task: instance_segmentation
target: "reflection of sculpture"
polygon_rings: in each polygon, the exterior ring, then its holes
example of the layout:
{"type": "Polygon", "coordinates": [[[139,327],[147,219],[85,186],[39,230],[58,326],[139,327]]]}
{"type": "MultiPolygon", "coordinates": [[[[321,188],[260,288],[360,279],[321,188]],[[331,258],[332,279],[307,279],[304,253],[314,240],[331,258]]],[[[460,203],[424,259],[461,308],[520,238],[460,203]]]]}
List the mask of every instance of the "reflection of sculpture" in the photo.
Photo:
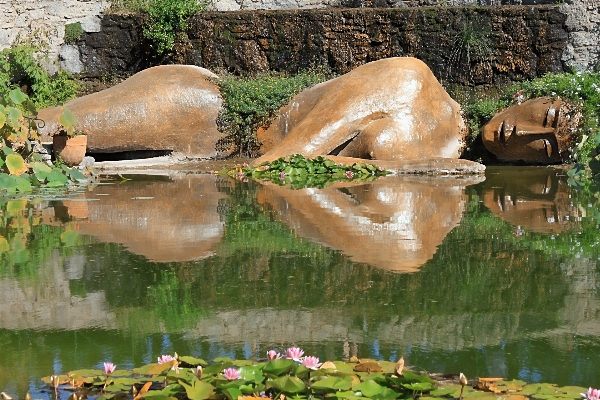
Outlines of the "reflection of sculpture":
{"type": "Polygon", "coordinates": [[[479,182],[481,178],[459,180],[451,179],[430,179],[422,177],[386,177],[367,184],[340,183],[325,189],[305,189],[293,191],[274,185],[265,185],[258,196],[259,202],[270,204],[281,220],[288,224],[298,235],[339,250],[352,257],[353,261],[366,263],[382,268],[398,272],[414,272],[435,254],[437,247],[454,226],[460,222],[465,203],[464,185],[479,182]]]}
{"type": "Polygon", "coordinates": [[[567,159],[570,153],[568,149],[574,138],[572,133],[579,124],[580,114],[574,111],[573,107],[565,103],[561,100],[545,97],[529,100],[519,105],[513,106],[495,115],[490,122],[483,127],[482,134],[483,142],[486,148],[501,160],[506,161],[525,161],[544,164],[558,163],[567,159]]]}
{"type": "Polygon", "coordinates": [[[190,175],[183,178],[177,178],[172,181],[132,182],[120,186],[104,185],[97,188],[92,192],[86,192],[87,197],[100,200],[88,202],[88,220],[80,225],[80,233],[98,237],[101,241],[121,243],[133,253],[145,256],[152,261],[165,262],[189,261],[212,255],[212,246],[220,242],[224,227],[217,210],[218,200],[224,196],[218,192],[214,176],[206,175],[190,175]]]}
{"type": "Polygon", "coordinates": [[[578,209],[571,204],[568,185],[565,178],[559,177],[561,170],[542,168],[537,168],[502,170],[502,174],[496,173],[491,167],[483,184],[483,203],[495,214],[504,220],[527,231],[543,233],[557,233],[571,229],[577,224],[578,209]]]}
{"type": "Polygon", "coordinates": [[[459,158],[466,127],[460,114],[460,107],[445,91],[425,64],[417,59],[407,57],[385,59],[363,65],[345,75],[318,85],[302,92],[291,100],[289,104],[281,110],[279,118],[273,122],[266,132],[260,133],[259,138],[263,143],[264,156],[259,159],[257,163],[296,153],[309,157],[321,155],[335,155],[367,159],[388,160],[406,160],[440,158],[459,158]]]}

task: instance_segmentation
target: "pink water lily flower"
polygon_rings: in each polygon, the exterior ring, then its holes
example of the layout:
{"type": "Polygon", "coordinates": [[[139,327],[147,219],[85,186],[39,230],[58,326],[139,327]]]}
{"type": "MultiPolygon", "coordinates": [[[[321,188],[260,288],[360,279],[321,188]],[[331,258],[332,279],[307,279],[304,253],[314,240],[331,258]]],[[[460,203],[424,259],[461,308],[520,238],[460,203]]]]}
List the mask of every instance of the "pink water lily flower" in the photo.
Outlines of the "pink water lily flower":
{"type": "Polygon", "coordinates": [[[590,387],[587,393],[581,393],[582,396],[588,400],[599,400],[600,398],[600,390],[596,389],[594,389],[590,387]]]}
{"type": "Polygon", "coordinates": [[[279,359],[281,358],[281,354],[276,352],[275,350],[269,350],[267,353],[267,359],[270,360],[274,360],[279,359]]]}
{"type": "Polygon", "coordinates": [[[354,175],[352,171],[346,171],[346,176],[348,179],[352,179],[354,175]]]}
{"type": "Polygon", "coordinates": [[[223,375],[226,379],[231,380],[233,380],[240,379],[241,375],[239,371],[235,368],[228,368],[223,371],[223,375]]]}
{"type": "Polygon", "coordinates": [[[318,358],[314,356],[308,356],[303,359],[302,363],[305,367],[309,369],[316,370],[323,364],[319,362],[319,358],[318,358]]]}
{"type": "Polygon", "coordinates": [[[107,376],[111,374],[115,371],[116,367],[117,366],[110,362],[104,362],[104,367],[105,375],[107,375],[107,376]]]}
{"type": "Polygon", "coordinates": [[[174,357],[170,355],[163,355],[160,357],[158,357],[158,364],[162,364],[170,362],[177,359],[174,357]]]}
{"type": "Polygon", "coordinates": [[[304,351],[297,347],[291,347],[286,350],[285,353],[286,358],[291,359],[295,361],[301,361],[301,359],[304,353],[304,351]]]}

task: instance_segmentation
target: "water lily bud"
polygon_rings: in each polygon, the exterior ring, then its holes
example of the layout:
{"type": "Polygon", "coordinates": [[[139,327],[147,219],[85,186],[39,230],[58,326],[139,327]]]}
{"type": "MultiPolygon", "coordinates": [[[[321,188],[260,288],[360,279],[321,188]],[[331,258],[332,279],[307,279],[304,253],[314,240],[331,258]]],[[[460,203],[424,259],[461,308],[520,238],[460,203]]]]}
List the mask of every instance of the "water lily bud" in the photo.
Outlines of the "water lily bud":
{"type": "Polygon", "coordinates": [[[29,392],[27,392],[25,396],[25,400],[32,400],[32,398],[29,392]]]}
{"type": "Polygon", "coordinates": [[[200,379],[203,375],[203,370],[202,366],[198,365],[194,371],[192,368],[192,371],[196,377],[197,376],[200,379]]]}
{"type": "Polygon", "coordinates": [[[1,392],[0,395],[2,399],[3,400],[13,400],[13,398],[11,396],[4,392],[1,392]]]}
{"type": "Polygon", "coordinates": [[[404,361],[403,357],[401,357],[396,364],[394,369],[394,373],[398,376],[403,376],[404,361]]]}
{"type": "Polygon", "coordinates": [[[460,382],[462,386],[466,386],[468,382],[468,381],[465,375],[461,372],[459,378],[460,382]]]}
{"type": "Polygon", "coordinates": [[[52,375],[50,379],[51,381],[52,387],[57,388],[59,385],[60,381],[59,376],[55,375],[52,375]]]}
{"type": "Polygon", "coordinates": [[[177,352],[174,353],[174,358],[177,360],[179,360],[179,357],[177,352]]]}
{"type": "Polygon", "coordinates": [[[132,389],[131,390],[134,397],[137,395],[138,391],[135,386],[136,385],[132,385],[132,389]]]}

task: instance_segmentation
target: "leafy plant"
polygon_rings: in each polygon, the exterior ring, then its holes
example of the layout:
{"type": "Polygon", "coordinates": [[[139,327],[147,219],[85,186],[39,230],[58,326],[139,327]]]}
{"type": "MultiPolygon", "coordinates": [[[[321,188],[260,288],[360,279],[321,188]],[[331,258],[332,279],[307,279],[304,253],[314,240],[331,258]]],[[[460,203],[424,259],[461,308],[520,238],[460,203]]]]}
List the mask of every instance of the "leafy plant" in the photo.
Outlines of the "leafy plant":
{"type": "Polygon", "coordinates": [[[8,102],[11,90],[24,87],[31,100],[38,109],[63,103],[75,97],[78,89],[78,84],[67,71],[59,70],[55,75],[51,76],[40,66],[34,55],[39,49],[32,45],[20,45],[0,51],[0,97],[8,102]]]}
{"type": "Polygon", "coordinates": [[[308,159],[299,154],[277,159],[272,162],[266,162],[256,167],[252,166],[239,167],[224,171],[230,176],[240,179],[251,178],[270,181],[282,185],[290,184],[292,188],[297,189],[308,187],[317,187],[322,188],[328,186],[337,181],[369,181],[388,174],[389,172],[372,164],[362,163],[356,163],[350,166],[335,162],[327,158],[320,156],[313,159],[308,159]]]}
{"type": "Polygon", "coordinates": [[[112,0],[109,10],[111,12],[146,12],[148,9],[151,0],[112,0]]]}
{"type": "Polygon", "coordinates": [[[463,23],[462,28],[455,38],[450,56],[448,74],[452,74],[452,68],[466,64],[470,79],[472,74],[471,65],[473,61],[486,61],[491,56],[493,47],[492,42],[490,38],[491,32],[483,26],[481,22],[468,20],[463,23]]]}
{"type": "Polygon", "coordinates": [[[65,29],[64,41],[68,44],[72,44],[79,40],[84,32],[80,22],[74,22],[76,23],[66,24],[65,29]]]}
{"type": "MultiPolygon", "coordinates": [[[[18,89],[13,89],[9,94],[9,101],[0,106],[0,133],[2,142],[0,144],[0,168],[4,171],[0,173],[0,192],[14,193],[19,192],[28,192],[37,186],[45,185],[49,187],[61,187],[73,182],[86,181],[86,177],[78,170],[64,166],[52,168],[45,164],[39,154],[35,152],[36,147],[40,146],[36,123],[37,112],[29,97],[18,89]]],[[[61,123],[66,124],[71,131],[75,131],[76,120],[70,118],[68,108],[61,116],[61,123]]]]}
{"type": "MultiPolygon", "coordinates": [[[[352,399],[386,399],[427,397],[436,398],[457,398],[464,390],[465,384],[449,384],[439,385],[427,374],[418,374],[407,370],[398,375],[395,371],[396,363],[371,360],[357,360],[353,362],[338,361],[321,364],[316,357],[310,356],[297,359],[283,358],[274,351],[270,351],[267,360],[255,362],[247,360],[236,360],[225,357],[214,359],[211,364],[195,357],[162,355],[157,362],[129,370],[119,370],[113,363],[104,363],[104,370],[94,369],[72,371],[62,375],[47,376],[41,379],[56,392],[75,392],[79,396],[91,396],[100,395],[104,398],[120,397],[151,398],[179,398],[186,397],[192,400],[201,400],[218,397],[233,400],[240,398],[263,398],[282,399],[289,397],[302,399],[321,398],[352,399]]],[[[465,396],[492,400],[510,393],[526,396],[552,395],[562,399],[577,399],[586,389],[572,386],[562,388],[552,384],[538,383],[528,385],[523,381],[505,381],[499,378],[479,378],[476,389],[468,385],[465,396]]]]}
{"type": "Polygon", "coordinates": [[[60,124],[56,132],[52,135],[59,136],[66,136],[71,137],[90,134],[87,130],[80,130],[76,128],[78,121],[74,114],[65,106],[61,107],[62,112],[58,119],[60,124]]]}
{"type": "Polygon", "coordinates": [[[228,76],[218,81],[223,99],[223,108],[219,117],[219,126],[226,135],[217,142],[217,150],[232,154],[253,156],[257,154],[260,144],[255,135],[258,128],[267,126],[277,111],[295,95],[304,89],[326,80],[330,77],[323,69],[311,69],[290,77],[269,73],[247,78],[228,76]]]}
{"type": "Polygon", "coordinates": [[[148,19],[144,27],[144,36],[151,41],[156,53],[160,55],[173,50],[177,38],[181,36],[187,28],[187,19],[193,15],[205,9],[205,3],[200,3],[196,0],[152,0],[149,5],[147,10],[148,14],[148,19]]]}

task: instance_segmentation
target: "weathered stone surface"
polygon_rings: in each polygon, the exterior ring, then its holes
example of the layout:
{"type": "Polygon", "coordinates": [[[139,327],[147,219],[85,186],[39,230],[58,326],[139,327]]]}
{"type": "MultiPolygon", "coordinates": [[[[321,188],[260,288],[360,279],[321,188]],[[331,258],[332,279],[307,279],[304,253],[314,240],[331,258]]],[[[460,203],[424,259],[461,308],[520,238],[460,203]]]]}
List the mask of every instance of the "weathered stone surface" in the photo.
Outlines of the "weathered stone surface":
{"type": "Polygon", "coordinates": [[[463,159],[438,158],[432,159],[410,160],[396,160],[392,161],[386,160],[380,160],[374,161],[356,158],[326,155],[324,157],[333,161],[338,164],[351,166],[357,163],[369,163],[377,166],[390,172],[394,175],[429,175],[439,177],[451,177],[456,181],[463,178],[469,180],[473,178],[469,175],[479,175],[484,174],[486,170],[486,166],[477,162],[463,159]]]}
{"type": "Polygon", "coordinates": [[[370,63],[359,67],[347,74],[305,90],[291,100],[280,112],[279,116],[263,135],[273,140],[275,145],[264,154],[256,163],[273,160],[291,154],[301,154],[307,157],[322,155],[334,155],[379,160],[419,160],[435,158],[459,158],[466,131],[458,103],[451,99],[429,69],[422,61],[412,58],[391,58],[370,63]]]}
{"type": "MultiPolygon", "coordinates": [[[[221,97],[217,86],[207,79],[216,76],[199,66],[156,66],[137,74],[118,85],[103,91],[69,101],[65,104],[79,120],[79,129],[88,129],[88,152],[101,153],[146,150],[171,150],[175,152],[202,157],[211,157],[215,155],[215,143],[221,135],[217,130],[216,121],[221,105],[221,97]]],[[[51,138],[48,136],[58,128],[58,117],[61,112],[58,106],[39,111],[39,117],[46,121],[46,126],[41,130],[42,140],[47,141],[51,138]]]]}
{"type": "Polygon", "coordinates": [[[482,137],[485,147],[501,161],[522,161],[537,164],[546,164],[559,163],[567,160],[570,154],[569,148],[574,140],[573,133],[580,123],[581,114],[571,106],[559,99],[544,97],[529,100],[521,104],[512,106],[497,114],[482,129],[482,137]]]}
{"type": "MultiPolygon", "coordinates": [[[[425,60],[436,75],[454,81],[456,77],[440,75],[438,70],[448,65],[452,47],[465,20],[476,21],[489,30],[493,48],[501,50],[498,54],[473,60],[467,67],[478,72],[461,78],[485,82],[490,79],[490,74],[514,74],[517,79],[549,71],[558,72],[556,68],[573,67],[579,70],[592,70],[600,60],[600,51],[596,45],[600,39],[600,3],[596,0],[570,0],[557,7],[554,0],[216,0],[209,2],[209,9],[223,11],[253,10],[252,14],[236,13],[233,19],[229,13],[202,13],[198,19],[215,25],[216,31],[188,32],[189,37],[201,36],[201,48],[195,43],[186,56],[197,57],[208,46],[220,50],[215,59],[194,64],[214,70],[210,63],[218,62],[231,68],[239,68],[237,61],[248,57],[229,42],[240,40],[238,27],[244,26],[257,35],[247,38],[255,43],[258,32],[255,27],[268,31],[268,52],[269,68],[292,71],[314,64],[327,62],[339,72],[344,72],[362,63],[392,56],[409,55],[425,60]],[[302,10],[308,13],[278,15],[266,12],[267,16],[255,10],[302,10]],[[556,42],[557,32],[569,32],[562,41],[556,42]],[[421,9],[415,12],[414,7],[437,6],[438,9],[421,9]],[[512,7],[483,8],[482,6],[516,5],[512,7]],[[283,68],[279,63],[286,63],[296,68],[283,68]],[[340,8],[359,8],[359,10],[345,10],[340,12],[340,8]],[[468,9],[458,9],[465,6],[479,6],[468,9]],[[283,55],[286,49],[296,49],[283,55]],[[290,42],[302,43],[291,47],[290,42]]],[[[157,63],[179,62],[178,57],[153,59],[147,57],[148,48],[141,34],[144,17],[120,15],[104,15],[111,2],[104,0],[30,0],[0,2],[0,49],[10,46],[18,39],[46,43],[47,68],[55,72],[60,48],[64,43],[64,25],[79,21],[87,34],[80,41],[82,60],[87,66],[86,74],[120,73],[125,67],[130,75],[157,63]],[[116,31],[109,25],[116,20],[126,21],[116,31]],[[102,36],[101,48],[89,44],[102,36]],[[127,37],[134,39],[135,44],[127,46],[127,37]]],[[[463,65],[465,60],[458,60],[457,65],[463,65]]],[[[253,44],[245,48],[253,51],[253,44]]],[[[190,60],[180,60],[190,65],[190,60]]]]}
{"type": "MultiPolygon", "coordinates": [[[[102,19],[102,32],[84,34],[78,44],[84,69],[83,76],[98,77],[108,74],[129,75],[149,66],[164,63],[182,63],[201,66],[214,71],[222,69],[242,73],[267,70],[293,72],[315,65],[325,65],[338,73],[345,73],[367,62],[398,56],[411,56],[423,60],[443,83],[476,84],[497,84],[534,78],[548,72],[564,71],[562,57],[570,39],[563,22],[568,17],[553,5],[462,8],[457,7],[377,9],[370,8],[348,9],[220,12],[203,12],[193,17],[183,44],[171,58],[154,59],[142,33],[143,17],[127,15],[107,15],[102,19]],[[489,54],[482,56],[473,51],[467,52],[460,40],[466,27],[474,23],[480,27],[473,38],[489,44],[489,54]]],[[[579,48],[573,46],[573,54],[579,56],[579,48]]]]}

